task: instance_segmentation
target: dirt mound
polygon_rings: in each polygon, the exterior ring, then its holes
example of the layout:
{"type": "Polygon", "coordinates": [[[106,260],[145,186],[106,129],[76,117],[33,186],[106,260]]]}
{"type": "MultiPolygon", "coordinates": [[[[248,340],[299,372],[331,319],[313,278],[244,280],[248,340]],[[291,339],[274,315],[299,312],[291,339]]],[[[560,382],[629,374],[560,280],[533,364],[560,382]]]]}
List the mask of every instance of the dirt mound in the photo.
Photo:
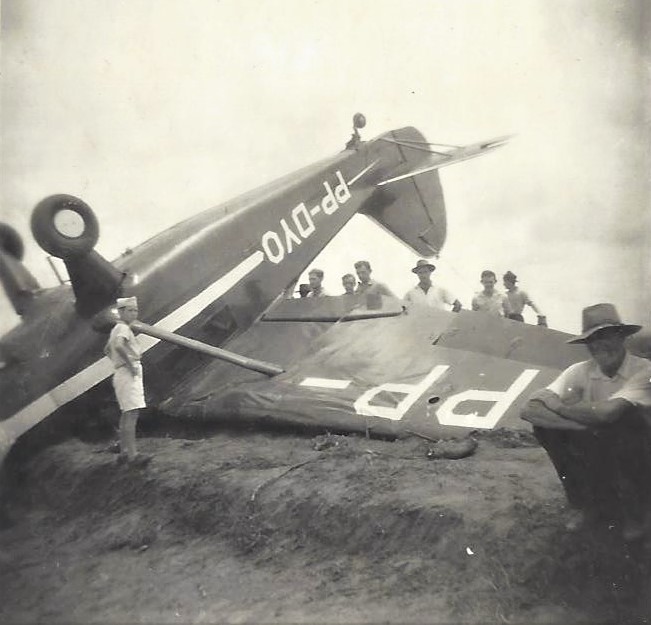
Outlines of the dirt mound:
{"type": "Polygon", "coordinates": [[[116,457],[99,446],[70,441],[43,451],[20,471],[9,510],[16,523],[0,533],[0,586],[3,596],[0,616],[3,621],[51,621],[320,622],[643,622],[649,579],[643,559],[619,541],[617,527],[573,536],[563,530],[564,497],[543,451],[528,439],[503,432],[480,436],[475,454],[460,460],[428,459],[431,442],[413,438],[389,443],[356,436],[302,436],[221,432],[206,440],[142,439],[141,448],[155,457],[145,470],[116,465],[116,457]]]}

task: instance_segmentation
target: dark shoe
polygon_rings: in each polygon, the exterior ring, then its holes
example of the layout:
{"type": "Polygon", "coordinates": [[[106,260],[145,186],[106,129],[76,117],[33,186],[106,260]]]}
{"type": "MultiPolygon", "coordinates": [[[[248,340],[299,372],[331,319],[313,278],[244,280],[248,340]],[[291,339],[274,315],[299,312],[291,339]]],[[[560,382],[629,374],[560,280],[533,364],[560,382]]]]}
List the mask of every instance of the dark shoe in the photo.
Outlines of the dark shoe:
{"type": "Polygon", "coordinates": [[[105,450],[108,453],[119,454],[121,451],[120,443],[118,441],[114,441],[107,446],[105,450]]]}
{"type": "Polygon", "coordinates": [[[152,458],[152,456],[145,454],[136,454],[136,456],[132,458],[129,458],[126,453],[120,453],[117,459],[117,463],[119,466],[126,465],[130,467],[143,467],[149,464],[152,458]]]}
{"type": "Polygon", "coordinates": [[[103,447],[94,450],[94,453],[109,454],[119,454],[121,450],[119,442],[115,441],[103,447]]]}

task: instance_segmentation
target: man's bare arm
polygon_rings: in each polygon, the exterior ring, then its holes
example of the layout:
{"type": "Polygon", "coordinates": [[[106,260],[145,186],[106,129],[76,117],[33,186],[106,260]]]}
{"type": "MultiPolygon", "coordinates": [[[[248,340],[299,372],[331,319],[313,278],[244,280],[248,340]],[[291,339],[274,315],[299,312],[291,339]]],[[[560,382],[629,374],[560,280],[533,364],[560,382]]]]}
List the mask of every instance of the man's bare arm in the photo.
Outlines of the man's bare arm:
{"type": "Polygon", "coordinates": [[[125,362],[128,369],[133,376],[135,376],[138,374],[138,370],[133,362],[132,363],[131,357],[126,347],[126,339],[120,336],[115,347],[115,351],[122,357],[125,362]]]}
{"type": "Polygon", "coordinates": [[[619,398],[596,402],[581,401],[570,405],[565,403],[554,393],[553,392],[541,399],[546,407],[565,418],[577,423],[589,426],[605,425],[617,421],[632,405],[625,399],[619,398]]]}
{"type": "Polygon", "coordinates": [[[521,413],[521,418],[529,422],[538,427],[567,430],[584,430],[585,426],[568,419],[549,409],[541,400],[533,398],[527,402],[521,413]]]}

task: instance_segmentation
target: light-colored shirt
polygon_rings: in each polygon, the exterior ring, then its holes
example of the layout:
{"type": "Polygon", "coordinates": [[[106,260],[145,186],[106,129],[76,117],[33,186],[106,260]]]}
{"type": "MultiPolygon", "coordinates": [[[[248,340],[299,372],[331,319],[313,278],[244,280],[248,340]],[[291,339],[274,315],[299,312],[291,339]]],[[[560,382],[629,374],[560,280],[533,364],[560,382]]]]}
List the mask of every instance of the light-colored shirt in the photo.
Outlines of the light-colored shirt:
{"type": "Polygon", "coordinates": [[[452,306],[456,300],[447,289],[433,284],[425,291],[420,284],[409,290],[403,298],[412,305],[429,307],[442,310],[447,310],[446,305],[452,306]]]}
{"type": "Polygon", "coordinates": [[[359,282],[355,291],[355,293],[376,294],[389,296],[393,296],[393,294],[387,286],[380,282],[370,281],[366,284],[359,282]]]}
{"type": "Polygon", "coordinates": [[[541,311],[533,302],[525,291],[521,290],[516,286],[511,292],[507,290],[506,294],[511,308],[511,314],[521,314],[526,304],[531,307],[537,315],[544,315],[541,311]]]}
{"type": "Polygon", "coordinates": [[[321,288],[317,291],[311,290],[307,295],[307,297],[322,297],[327,296],[327,295],[326,291],[322,288],[321,288]]]}
{"type": "Polygon", "coordinates": [[[476,293],[472,300],[472,310],[486,313],[498,316],[504,316],[512,314],[511,306],[507,297],[502,293],[494,290],[491,296],[486,295],[483,291],[476,293]]]}
{"type": "Polygon", "coordinates": [[[627,353],[623,362],[616,374],[611,378],[604,374],[594,360],[583,361],[572,365],[562,372],[556,380],[550,384],[547,388],[555,393],[566,403],[574,403],[578,401],[598,402],[613,399],[621,398],[638,407],[651,407],[651,361],[627,353]]]}
{"type": "Polygon", "coordinates": [[[122,342],[129,357],[129,361],[134,364],[140,361],[141,355],[141,350],[136,338],[131,329],[125,322],[120,320],[116,324],[111,331],[108,341],[105,348],[105,352],[113,364],[116,369],[126,365],[127,364],[122,355],[117,351],[116,347],[122,342]]]}

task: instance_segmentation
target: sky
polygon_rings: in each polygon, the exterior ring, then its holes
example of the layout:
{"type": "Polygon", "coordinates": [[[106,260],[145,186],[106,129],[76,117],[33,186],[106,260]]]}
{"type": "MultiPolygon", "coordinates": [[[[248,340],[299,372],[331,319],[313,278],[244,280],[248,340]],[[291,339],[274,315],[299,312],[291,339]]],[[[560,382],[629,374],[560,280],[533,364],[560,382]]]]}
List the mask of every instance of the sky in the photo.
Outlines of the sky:
{"type": "MultiPolygon", "coordinates": [[[[578,332],[582,307],[605,300],[615,303],[625,321],[651,324],[651,259],[649,63],[649,10],[644,0],[355,0],[1,0],[0,218],[22,233],[27,248],[25,262],[44,287],[57,282],[28,229],[31,210],[40,199],[56,192],[82,197],[96,211],[102,232],[96,251],[110,259],[181,219],[340,151],[350,135],[352,115],[360,110],[368,118],[363,139],[403,126],[416,126],[431,141],[460,145],[506,134],[516,135],[507,146],[488,155],[440,170],[448,214],[448,240],[438,260],[434,280],[452,290],[467,308],[482,270],[513,271],[555,329],[578,332]]],[[[376,277],[402,296],[416,281],[410,271],[418,256],[365,219],[357,215],[313,264],[326,270],[324,285],[331,294],[340,293],[340,278],[358,258],[370,260],[376,277]]],[[[0,294],[0,333],[18,321],[7,301],[0,294]]]]}

